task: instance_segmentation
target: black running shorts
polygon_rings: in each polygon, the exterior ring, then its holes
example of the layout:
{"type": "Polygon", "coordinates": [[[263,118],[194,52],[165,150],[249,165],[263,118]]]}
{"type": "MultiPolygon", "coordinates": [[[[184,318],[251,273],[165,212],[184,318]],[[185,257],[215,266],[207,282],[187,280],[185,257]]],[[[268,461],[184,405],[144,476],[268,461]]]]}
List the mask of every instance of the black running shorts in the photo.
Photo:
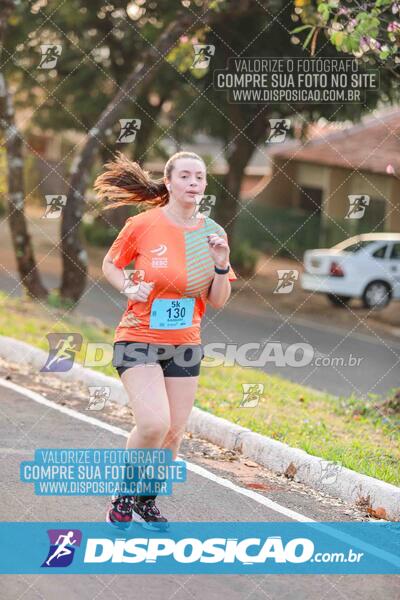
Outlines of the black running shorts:
{"type": "Polygon", "coordinates": [[[191,377],[199,375],[201,362],[204,357],[203,345],[199,344],[184,344],[180,345],[162,344],[154,344],[145,342],[131,341],[119,341],[114,343],[113,348],[113,356],[112,363],[120,376],[129,368],[139,364],[160,364],[165,377],[191,377]]]}

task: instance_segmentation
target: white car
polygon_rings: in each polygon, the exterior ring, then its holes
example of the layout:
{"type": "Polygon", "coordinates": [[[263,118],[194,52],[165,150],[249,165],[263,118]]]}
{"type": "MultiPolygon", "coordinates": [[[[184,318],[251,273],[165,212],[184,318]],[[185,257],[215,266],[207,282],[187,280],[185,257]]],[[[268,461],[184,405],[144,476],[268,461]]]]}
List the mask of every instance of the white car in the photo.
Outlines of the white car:
{"type": "Polygon", "coordinates": [[[361,298],[365,307],[372,309],[383,308],[392,300],[400,300],[400,233],[372,233],[358,235],[341,242],[329,249],[307,250],[304,255],[304,272],[301,278],[301,285],[304,290],[326,294],[328,298],[334,305],[343,307],[353,298],[361,298]]]}

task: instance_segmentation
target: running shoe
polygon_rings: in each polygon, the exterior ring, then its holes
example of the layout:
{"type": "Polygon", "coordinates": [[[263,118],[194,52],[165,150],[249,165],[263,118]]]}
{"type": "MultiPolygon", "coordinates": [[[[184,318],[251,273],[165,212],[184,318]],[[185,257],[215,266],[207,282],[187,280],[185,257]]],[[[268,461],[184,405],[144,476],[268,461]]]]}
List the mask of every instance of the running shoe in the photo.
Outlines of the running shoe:
{"type": "Polygon", "coordinates": [[[155,499],[151,498],[142,501],[140,496],[135,496],[133,501],[132,512],[132,520],[140,524],[146,529],[163,531],[169,528],[168,520],[163,516],[161,514],[155,503],[155,499]]]}
{"type": "Polygon", "coordinates": [[[134,500],[133,496],[121,495],[112,495],[111,502],[106,515],[106,521],[111,524],[121,529],[129,529],[132,522],[132,515],[134,500]]]}

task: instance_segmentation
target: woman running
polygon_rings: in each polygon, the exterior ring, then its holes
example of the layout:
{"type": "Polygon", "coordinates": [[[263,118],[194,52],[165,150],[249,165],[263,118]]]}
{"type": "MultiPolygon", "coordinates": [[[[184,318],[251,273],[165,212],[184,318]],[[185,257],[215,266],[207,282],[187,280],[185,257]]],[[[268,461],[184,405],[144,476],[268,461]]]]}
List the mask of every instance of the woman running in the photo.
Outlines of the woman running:
{"type": "MultiPolygon", "coordinates": [[[[126,448],[170,449],[175,461],[196,394],[201,361],[204,355],[200,334],[200,324],[208,303],[215,308],[222,308],[231,294],[230,281],[237,279],[229,263],[229,248],[226,232],[216,222],[199,211],[198,206],[206,187],[206,165],[201,157],[191,152],[177,152],[166,162],[163,179],[155,181],[136,163],[119,153],[114,161],[105,165],[106,170],[97,178],[94,186],[101,199],[114,201],[106,209],[126,204],[142,205],[146,210],[128,218],[104,259],[103,272],[109,283],[128,297],[127,307],[114,335],[113,363],[126,390],[136,423],[127,440],[126,448]],[[132,261],[137,278],[125,275],[124,270],[132,261]]],[[[107,514],[107,521],[123,528],[128,528],[133,520],[150,529],[166,529],[169,523],[154,503],[157,494],[149,495],[113,495],[107,514]]]]}

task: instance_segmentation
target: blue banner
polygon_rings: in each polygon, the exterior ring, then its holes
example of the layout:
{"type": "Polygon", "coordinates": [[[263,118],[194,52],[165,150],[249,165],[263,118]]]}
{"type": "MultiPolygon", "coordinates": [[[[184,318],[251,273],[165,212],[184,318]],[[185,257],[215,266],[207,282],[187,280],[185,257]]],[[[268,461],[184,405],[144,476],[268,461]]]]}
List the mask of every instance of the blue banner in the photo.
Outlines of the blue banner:
{"type": "Polygon", "coordinates": [[[150,531],[135,523],[126,532],[106,523],[80,522],[2,522],[0,526],[1,547],[0,574],[111,574],[116,573],[155,574],[390,574],[400,574],[400,524],[387,522],[360,523],[338,522],[315,522],[311,523],[283,522],[170,522],[168,530],[161,532],[150,531]]]}
{"type": "Polygon", "coordinates": [[[20,478],[23,483],[34,483],[34,491],[36,495],[86,495],[141,494],[172,495],[173,483],[184,483],[186,479],[186,465],[184,461],[173,460],[171,450],[167,449],[57,448],[40,448],[35,451],[34,461],[20,461],[20,478]]]}

